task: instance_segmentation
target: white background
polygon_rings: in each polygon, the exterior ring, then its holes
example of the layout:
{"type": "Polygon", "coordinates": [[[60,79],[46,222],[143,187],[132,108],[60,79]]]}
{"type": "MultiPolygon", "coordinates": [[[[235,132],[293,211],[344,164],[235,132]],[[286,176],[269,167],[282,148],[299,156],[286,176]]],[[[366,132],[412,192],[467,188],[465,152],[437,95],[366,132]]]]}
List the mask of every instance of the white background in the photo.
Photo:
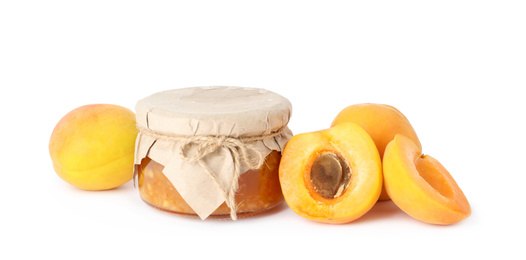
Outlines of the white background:
{"type": "Polygon", "coordinates": [[[0,61],[2,161],[0,232],[0,259],[7,259],[112,259],[254,258],[323,259],[378,259],[387,257],[397,259],[453,259],[483,257],[502,259],[524,259],[524,197],[526,128],[524,124],[526,73],[526,4],[522,1],[306,1],[187,1],[181,4],[174,1],[5,1],[0,2],[0,61]],[[137,100],[161,90],[207,85],[226,85],[265,88],[287,97],[293,103],[293,115],[289,125],[295,134],[327,128],[340,110],[351,104],[369,102],[391,104],[406,115],[419,135],[425,153],[434,156],[448,169],[466,195],[472,207],[472,216],[457,224],[446,227],[424,224],[406,215],[391,202],[380,203],[359,220],[343,225],[320,224],[297,216],[285,204],[267,214],[235,222],[187,219],[147,207],[131,183],[110,191],[90,192],[79,190],[62,181],[53,170],[48,151],[49,136],[62,115],[79,106],[96,103],[116,104],[133,109],[137,100]]]}

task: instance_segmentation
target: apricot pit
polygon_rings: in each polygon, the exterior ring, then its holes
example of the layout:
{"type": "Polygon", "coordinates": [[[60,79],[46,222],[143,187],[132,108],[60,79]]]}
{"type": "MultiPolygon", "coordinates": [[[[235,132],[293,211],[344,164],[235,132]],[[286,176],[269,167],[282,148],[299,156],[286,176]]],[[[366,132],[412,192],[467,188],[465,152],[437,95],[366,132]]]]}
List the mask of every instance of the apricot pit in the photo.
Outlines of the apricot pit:
{"type": "Polygon", "coordinates": [[[318,156],[313,163],[310,176],[312,185],[313,185],[315,190],[322,196],[326,198],[333,198],[339,196],[349,183],[350,169],[347,162],[340,156],[331,152],[325,152],[318,156]]]}

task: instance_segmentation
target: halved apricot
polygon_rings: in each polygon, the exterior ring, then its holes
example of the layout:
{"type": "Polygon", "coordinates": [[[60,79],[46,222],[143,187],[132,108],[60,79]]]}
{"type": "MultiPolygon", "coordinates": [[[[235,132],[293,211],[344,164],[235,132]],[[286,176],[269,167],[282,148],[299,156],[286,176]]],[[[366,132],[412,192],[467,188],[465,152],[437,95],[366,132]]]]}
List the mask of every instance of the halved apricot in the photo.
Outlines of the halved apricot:
{"type": "Polygon", "coordinates": [[[315,132],[299,134],[292,137],[288,142],[283,152],[279,170],[280,183],[285,200],[291,209],[297,214],[303,217],[320,222],[329,223],[345,223],[355,220],[367,212],[376,202],[380,194],[382,186],[381,163],[379,154],[372,139],[360,126],[352,123],[343,123],[331,128],[315,132]]]}
{"type": "MultiPolygon", "coordinates": [[[[355,123],[362,127],[371,137],[375,143],[381,158],[383,158],[385,148],[390,141],[393,140],[396,134],[402,134],[408,137],[421,149],[421,145],[416,133],[409,121],[399,110],[394,107],[384,104],[364,103],[349,106],[342,110],[335,118],[331,125],[331,127],[343,122],[350,122],[355,123]]],[[[379,200],[389,200],[389,196],[383,187],[379,200]]]]}
{"type": "Polygon", "coordinates": [[[389,196],[395,204],[409,215],[419,220],[427,223],[444,225],[456,223],[468,217],[471,213],[470,206],[465,196],[460,188],[453,178],[443,165],[434,158],[428,155],[422,155],[421,149],[416,145],[409,138],[402,135],[396,135],[395,139],[387,145],[383,159],[384,186],[389,196]]]}

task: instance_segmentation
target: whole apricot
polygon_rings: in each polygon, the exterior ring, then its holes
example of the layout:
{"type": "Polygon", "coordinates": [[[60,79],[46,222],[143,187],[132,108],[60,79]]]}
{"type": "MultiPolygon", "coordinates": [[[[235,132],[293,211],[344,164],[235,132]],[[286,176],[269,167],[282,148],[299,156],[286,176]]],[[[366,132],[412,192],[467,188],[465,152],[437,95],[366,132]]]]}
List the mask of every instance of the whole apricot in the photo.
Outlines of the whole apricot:
{"type": "MultiPolygon", "coordinates": [[[[422,149],[421,144],[415,131],[407,118],[397,109],[391,106],[383,104],[364,103],[349,106],[342,110],[336,117],[332,123],[331,127],[343,122],[351,122],[359,125],[368,133],[373,140],[379,152],[381,159],[383,159],[384,152],[386,147],[391,140],[393,140],[396,134],[401,134],[406,136],[412,140],[416,146],[422,149]]],[[[383,186],[379,200],[389,200],[389,197],[383,186]]]]}
{"type": "Polygon", "coordinates": [[[72,185],[85,190],[105,190],[117,187],[131,180],[133,175],[135,140],[138,132],[136,128],[135,114],[129,109],[117,105],[105,104],[94,104],[80,107],[73,110],[64,116],[55,127],[50,138],[49,150],[55,171],[63,180],[72,185]]]}

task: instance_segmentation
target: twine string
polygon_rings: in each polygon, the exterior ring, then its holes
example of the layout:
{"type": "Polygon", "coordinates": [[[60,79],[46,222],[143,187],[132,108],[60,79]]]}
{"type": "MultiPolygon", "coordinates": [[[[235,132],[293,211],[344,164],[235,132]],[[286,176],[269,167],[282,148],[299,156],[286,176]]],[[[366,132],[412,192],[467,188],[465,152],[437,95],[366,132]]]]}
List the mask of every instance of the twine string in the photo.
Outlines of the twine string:
{"type": "Polygon", "coordinates": [[[233,220],[237,220],[237,210],[235,202],[235,194],[239,186],[238,181],[241,174],[241,164],[243,163],[251,169],[256,169],[261,167],[265,159],[262,152],[255,146],[248,143],[273,138],[282,134],[283,128],[270,134],[258,136],[244,137],[237,138],[226,136],[202,136],[198,135],[186,136],[176,136],[159,134],[149,129],[138,127],[139,131],[157,139],[181,142],[178,149],[178,153],[181,157],[185,161],[199,164],[203,169],[214,181],[219,187],[223,187],[219,178],[205,162],[204,158],[219,149],[225,148],[231,155],[233,159],[234,167],[232,182],[228,190],[223,190],[226,199],[225,202],[230,209],[230,216],[233,220]],[[192,145],[197,145],[195,153],[191,156],[189,152],[192,145]],[[255,158],[250,155],[255,153],[255,158]]]}

